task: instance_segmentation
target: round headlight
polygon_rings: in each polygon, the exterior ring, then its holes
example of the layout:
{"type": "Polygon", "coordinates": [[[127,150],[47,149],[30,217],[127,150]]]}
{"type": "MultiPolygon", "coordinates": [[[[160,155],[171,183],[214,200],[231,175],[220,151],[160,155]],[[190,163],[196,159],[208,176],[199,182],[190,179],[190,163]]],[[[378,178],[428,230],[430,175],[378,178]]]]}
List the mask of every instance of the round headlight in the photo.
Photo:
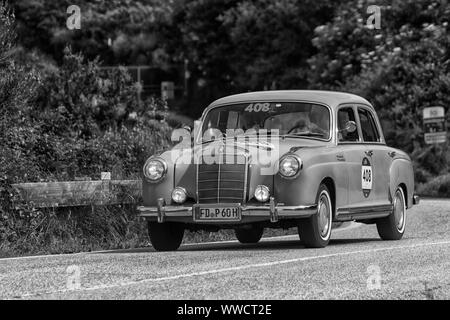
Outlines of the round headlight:
{"type": "Polygon", "coordinates": [[[156,182],[164,178],[165,175],[167,171],[167,165],[165,161],[163,159],[159,158],[152,158],[154,159],[149,159],[144,166],[143,172],[145,177],[149,180],[153,182],[156,182]]]}
{"type": "Polygon", "coordinates": [[[172,192],[171,196],[173,201],[176,203],[181,204],[185,202],[187,197],[187,193],[185,189],[182,187],[176,187],[172,192]]]}
{"type": "Polygon", "coordinates": [[[283,177],[290,178],[295,177],[298,173],[301,168],[301,161],[298,157],[291,155],[287,155],[280,160],[279,167],[279,172],[283,177]]]}
{"type": "Polygon", "coordinates": [[[264,202],[268,201],[270,193],[268,187],[264,185],[258,185],[255,190],[254,195],[256,199],[260,202],[264,202]]]}

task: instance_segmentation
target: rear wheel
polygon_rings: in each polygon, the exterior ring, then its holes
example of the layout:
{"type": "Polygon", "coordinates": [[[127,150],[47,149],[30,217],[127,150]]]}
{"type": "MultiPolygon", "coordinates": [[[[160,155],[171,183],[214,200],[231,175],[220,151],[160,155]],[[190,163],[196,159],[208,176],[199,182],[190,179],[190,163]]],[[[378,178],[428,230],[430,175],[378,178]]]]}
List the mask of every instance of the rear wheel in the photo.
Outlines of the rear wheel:
{"type": "Polygon", "coordinates": [[[160,251],[173,251],[178,249],[181,244],[184,234],[184,228],[182,224],[173,222],[158,223],[156,222],[148,222],[148,230],[151,243],[155,250],[160,251]]]}
{"type": "Polygon", "coordinates": [[[263,234],[264,228],[260,227],[253,227],[249,229],[235,229],[235,233],[236,237],[240,243],[248,244],[251,243],[258,243],[261,238],[263,234]]]}
{"type": "Polygon", "coordinates": [[[384,240],[400,240],[404,233],[406,225],[406,205],[405,196],[402,188],[398,186],[394,195],[393,212],[389,216],[377,220],[377,229],[380,236],[384,240]]]}
{"type": "Polygon", "coordinates": [[[303,243],[306,247],[317,248],[321,248],[328,245],[331,235],[333,211],[331,199],[329,191],[326,185],[322,184],[319,188],[316,201],[317,205],[317,214],[314,215],[306,219],[301,219],[299,222],[298,229],[299,235],[303,243]]]}

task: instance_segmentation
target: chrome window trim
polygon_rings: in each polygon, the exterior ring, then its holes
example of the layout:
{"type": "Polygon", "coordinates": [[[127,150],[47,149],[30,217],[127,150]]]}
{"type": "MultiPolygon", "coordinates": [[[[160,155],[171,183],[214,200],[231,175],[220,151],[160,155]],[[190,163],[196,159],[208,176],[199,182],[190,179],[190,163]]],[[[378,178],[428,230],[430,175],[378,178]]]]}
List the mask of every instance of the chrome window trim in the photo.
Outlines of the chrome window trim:
{"type": "Polygon", "coordinates": [[[336,108],[335,123],[335,137],[336,145],[342,145],[353,144],[358,145],[362,143],[362,138],[361,136],[362,134],[360,126],[359,118],[357,115],[356,105],[352,103],[343,103],[345,104],[341,104],[336,108]],[[357,126],[358,137],[358,141],[339,141],[339,137],[338,118],[338,112],[344,108],[350,108],[353,110],[354,114],[355,121],[357,126]]]}
{"type": "Polygon", "coordinates": [[[369,105],[358,103],[342,103],[336,108],[336,112],[335,119],[336,117],[335,130],[335,137],[336,145],[376,145],[385,146],[386,144],[380,121],[373,107],[369,105]],[[356,123],[357,123],[357,128],[359,136],[359,141],[344,141],[340,142],[338,139],[338,131],[337,116],[339,109],[345,107],[350,107],[354,110],[356,123]],[[364,141],[362,134],[361,125],[358,112],[358,108],[362,108],[370,112],[375,122],[376,128],[378,132],[380,137],[380,141],[376,142],[364,141]]]}
{"type": "MultiPolygon", "coordinates": [[[[365,141],[363,136],[361,136],[362,142],[369,144],[380,144],[385,145],[385,142],[383,133],[381,129],[381,125],[379,121],[378,117],[375,112],[371,107],[361,104],[356,104],[357,110],[362,109],[368,111],[372,117],[375,125],[375,128],[379,137],[379,141],[365,141]]],[[[359,118],[359,113],[357,112],[358,120],[359,118]]]]}

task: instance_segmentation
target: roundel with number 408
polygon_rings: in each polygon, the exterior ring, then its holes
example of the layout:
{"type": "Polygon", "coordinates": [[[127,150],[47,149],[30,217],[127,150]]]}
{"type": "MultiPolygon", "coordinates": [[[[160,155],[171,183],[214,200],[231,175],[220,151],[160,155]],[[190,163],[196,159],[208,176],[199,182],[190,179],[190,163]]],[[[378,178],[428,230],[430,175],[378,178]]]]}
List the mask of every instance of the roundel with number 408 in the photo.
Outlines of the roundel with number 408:
{"type": "Polygon", "coordinates": [[[364,157],[362,162],[361,177],[361,184],[363,193],[365,197],[369,196],[372,189],[373,179],[373,173],[371,164],[368,158],[364,157]]]}

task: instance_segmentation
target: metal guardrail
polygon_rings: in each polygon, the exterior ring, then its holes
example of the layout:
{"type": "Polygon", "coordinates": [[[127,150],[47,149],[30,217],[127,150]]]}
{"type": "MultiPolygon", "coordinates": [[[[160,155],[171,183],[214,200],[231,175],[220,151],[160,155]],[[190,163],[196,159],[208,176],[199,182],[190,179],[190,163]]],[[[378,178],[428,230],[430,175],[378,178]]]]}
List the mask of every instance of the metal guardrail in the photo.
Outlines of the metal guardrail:
{"type": "Polygon", "coordinates": [[[141,180],[100,180],[96,181],[77,181],[55,182],[33,183],[21,183],[12,185],[18,192],[21,196],[22,200],[38,208],[65,207],[78,206],[101,205],[134,204],[141,198],[142,189],[141,188],[141,180]]]}

